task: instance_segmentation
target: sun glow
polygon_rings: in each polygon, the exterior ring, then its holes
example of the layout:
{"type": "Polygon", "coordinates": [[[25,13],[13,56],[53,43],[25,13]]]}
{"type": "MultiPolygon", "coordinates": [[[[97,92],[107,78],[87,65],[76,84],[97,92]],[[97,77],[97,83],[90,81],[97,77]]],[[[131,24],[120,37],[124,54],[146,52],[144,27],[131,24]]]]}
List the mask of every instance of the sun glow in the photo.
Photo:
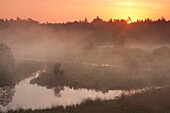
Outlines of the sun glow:
{"type": "Polygon", "coordinates": [[[133,2],[118,2],[120,3],[116,3],[116,5],[121,6],[133,6],[137,4],[133,2]]]}
{"type": "Polygon", "coordinates": [[[65,1],[59,0],[47,0],[49,1],[43,0],[1,0],[0,5],[0,17],[3,18],[9,18],[7,19],[19,17],[22,18],[32,18],[39,21],[44,22],[48,21],[49,22],[61,22],[76,21],[84,19],[85,16],[90,21],[92,21],[96,16],[100,16],[103,20],[109,20],[110,18],[117,19],[126,19],[130,16],[132,18],[132,22],[137,21],[137,19],[144,19],[150,17],[148,18],[156,19],[160,18],[162,16],[166,17],[166,19],[170,19],[170,14],[169,16],[170,8],[169,10],[170,5],[170,1],[166,0],[145,0],[147,1],[141,0],[92,0],[87,2],[87,0],[63,0],[65,1]]]}
{"type": "Polygon", "coordinates": [[[142,15],[137,14],[134,12],[127,12],[126,14],[126,11],[124,16],[122,13],[122,16],[126,19],[127,23],[137,22],[135,21],[139,20],[144,19],[146,18],[142,15]]]}
{"type": "Polygon", "coordinates": [[[128,24],[129,24],[133,23],[130,21],[125,22],[128,24]]]}

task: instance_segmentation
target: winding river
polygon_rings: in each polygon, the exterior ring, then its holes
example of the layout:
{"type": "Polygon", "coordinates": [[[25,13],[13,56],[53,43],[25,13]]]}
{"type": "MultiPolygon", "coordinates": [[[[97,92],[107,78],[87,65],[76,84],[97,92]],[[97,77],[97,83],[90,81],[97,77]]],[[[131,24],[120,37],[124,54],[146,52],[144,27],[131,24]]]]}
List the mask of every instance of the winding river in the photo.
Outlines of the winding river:
{"type": "MultiPolygon", "coordinates": [[[[80,103],[84,100],[88,98],[93,99],[99,98],[104,99],[114,99],[120,96],[121,96],[122,93],[126,93],[125,94],[130,92],[119,90],[110,90],[106,93],[99,91],[84,89],[76,89],[70,88],[66,86],[62,87],[57,87],[52,89],[48,89],[45,87],[39,86],[36,84],[30,84],[30,80],[34,79],[34,78],[38,77],[40,72],[36,72],[38,73],[35,73],[30,77],[18,83],[16,86],[12,87],[6,87],[0,88],[0,111],[6,111],[10,109],[17,109],[21,108],[26,109],[32,108],[30,109],[41,109],[50,108],[53,106],[63,105],[64,106],[75,104],[79,104],[80,103]]],[[[134,93],[143,91],[143,89],[141,90],[132,90],[130,93],[134,93]]]]}

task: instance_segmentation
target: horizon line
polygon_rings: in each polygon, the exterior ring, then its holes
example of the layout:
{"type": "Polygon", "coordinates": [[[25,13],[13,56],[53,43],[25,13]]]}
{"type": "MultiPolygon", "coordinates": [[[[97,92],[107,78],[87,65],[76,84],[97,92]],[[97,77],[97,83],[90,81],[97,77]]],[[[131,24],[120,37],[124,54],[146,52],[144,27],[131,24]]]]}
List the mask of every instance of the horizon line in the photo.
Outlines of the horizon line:
{"type": "Polygon", "coordinates": [[[131,23],[135,23],[141,21],[139,22],[143,22],[147,20],[151,20],[153,22],[161,20],[168,21],[166,22],[170,21],[170,19],[167,19],[163,16],[159,18],[155,19],[154,19],[147,17],[142,19],[138,19],[134,21],[133,22],[130,16],[125,19],[123,18],[111,18],[107,20],[105,20],[101,18],[98,16],[97,16],[90,21],[89,22],[87,17],[84,17],[84,20],[80,19],[81,20],[77,20],[69,21],[70,20],[63,22],[59,22],[55,21],[57,22],[52,22],[48,21],[42,22],[40,20],[29,17],[27,18],[23,18],[16,16],[18,17],[12,18],[6,18],[8,17],[2,18],[0,16],[0,20],[2,20],[6,21],[6,20],[10,21],[11,19],[15,21],[15,20],[19,19],[22,20],[27,20],[28,22],[29,19],[35,21],[36,21],[41,24],[49,23],[50,25],[50,23],[53,24],[64,24],[69,23],[80,22],[84,22],[86,19],[87,23],[91,23],[96,19],[100,19],[104,22],[109,22],[111,19],[114,23],[114,19],[116,22],[116,20],[123,21],[127,21],[125,22],[131,21],[131,23]]]}

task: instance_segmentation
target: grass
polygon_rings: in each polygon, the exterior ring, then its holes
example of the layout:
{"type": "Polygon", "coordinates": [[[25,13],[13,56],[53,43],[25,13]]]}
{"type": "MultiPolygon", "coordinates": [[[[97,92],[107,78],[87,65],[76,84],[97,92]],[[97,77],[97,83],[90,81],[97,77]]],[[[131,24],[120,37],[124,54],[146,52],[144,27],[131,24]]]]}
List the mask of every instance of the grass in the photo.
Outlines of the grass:
{"type": "Polygon", "coordinates": [[[53,65],[48,68],[46,72],[42,73],[39,77],[32,80],[31,83],[37,83],[38,85],[47,86],[48,88],[52,88],[56,86],[67,86],[75,88],[77,87],[80,88],[84,88],[102,90],[109,90],[120,89],[124,90],[137,89],[141,89],[147,87],[154,87],[161,86],[170,85],[170,75],[169,77],[170,69],[170,62],[169,57],[161,58],[157,56],[152,55],[148,56],[143,55],[139,56],[129,55],[126,54],[126,56],[123,56],[118,59],[123,61],[121,62],[123,63],[116,63],[117,67],[106,67],[98,65],[99,66],[88,65],[80,63],[82,62],[76,63],[61,63],[61,65],[60,69],[64,72],[62,76],[58,77],[53,72],[53,65]],[[162,59],[164,60],[159,60],[162,59]]]}
{"type": "Polygon", "coordinates": [[[16,60],[15,66],[14,70],[10,72],[6,71],[5,71],[1,73],[0,74],[0,87],[7,86],[13,86],[20,81],[28,77],[33,73],[42,69],[42,63],[33,61],[20,60],[16,60]]]}
{"type": "MultiPolygon", "coordinates": [[[[135,50],[132,53],[124,54],[118,59],[122,61],[115,64],[119,66],[115,67],[105,67],[100,65],[96,66],[88,65],[82,63],[83,61],[76,63],[71,62],[69,63],[61,63],[61,67],[54,72],[53,68],[53,64],[48,66],[47,71],[42,73],[39,77],[32,80],[31,83],[36,83],[39,85],[45,86],[48,88],[53,88],[56,86],[67,86],[75,88],[84,88],[95,89],[105,91],[112,89],[122,89],[126,90],[144,88],[148,86],[150,87],[165,86],[170,86],[170,75],[169,77],[170,69],[170,63],[169,56],[153,55],[152,54],[148,55],[144,55],[144,53],[140,54],[135,50]]],[[[68,106],[64,108],[63,106],[59,106],[42,110],[41,109],[37,110],[33,110],[31,109],[27,110],[21,109],[8,111],[8,113],[170,113],[170,97],[169,99],[170,91],[170,87],[160,89],[152,89],[147,91],[140,94],[136,94],[131,96],[126,96],[122,95],[122,97],[115,100],[99,100],[101,99],[93,100],[87,100],[83,102],[79,105],[74,105],[68,106]]]]}

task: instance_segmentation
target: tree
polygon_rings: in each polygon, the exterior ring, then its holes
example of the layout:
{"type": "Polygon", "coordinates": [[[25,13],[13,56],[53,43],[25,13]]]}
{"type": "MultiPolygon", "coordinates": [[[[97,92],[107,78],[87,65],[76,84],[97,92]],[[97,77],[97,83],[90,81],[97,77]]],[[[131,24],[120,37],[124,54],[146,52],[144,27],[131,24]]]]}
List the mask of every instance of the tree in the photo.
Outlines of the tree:
{"type": "Polygon", "coordinates": [[[153,50],[153,55],[159,56],[168,57],[170,56],[170,48],[165,46],[166,47],[161,47],[153,50]]]}
{"type": "Polygon", "coordinates": [[[56,77],[61,78],[63,77],[64,71],[62,70],[60,70],[61,64],[60,63],[56,63],[53,68],[53,71],[56,77]]]}
{"type": "Polygon", "coordinates": [[[131,23],[132,21],[131,17],[128,17],[127,19],[127,23],[131,23]]]}
{"type": "Polygon", "coordinates": [[[109,19],[107,23],[109,24],[113,24],[113,22],[112,18],[110,19],[109,19]]]}
{"type": "Polygon", "coordinates": [[[0,43],[0,85],[11,84],[12,79],[11,77],[13,76],[11,76],[14,71],[14,57],[12,53],[10,48],[5,44],[4,43],[0,43]]]}
{"type": "Polygon", "coordinates": [[[101,24],[105,22],[98,16],[91,22],[95,24],[101,24]]]}
{"type": "Polygon", "coordinates": [[[88,23],[88,21],[86,17],[85,18],[84,23],[88,23]]]}

